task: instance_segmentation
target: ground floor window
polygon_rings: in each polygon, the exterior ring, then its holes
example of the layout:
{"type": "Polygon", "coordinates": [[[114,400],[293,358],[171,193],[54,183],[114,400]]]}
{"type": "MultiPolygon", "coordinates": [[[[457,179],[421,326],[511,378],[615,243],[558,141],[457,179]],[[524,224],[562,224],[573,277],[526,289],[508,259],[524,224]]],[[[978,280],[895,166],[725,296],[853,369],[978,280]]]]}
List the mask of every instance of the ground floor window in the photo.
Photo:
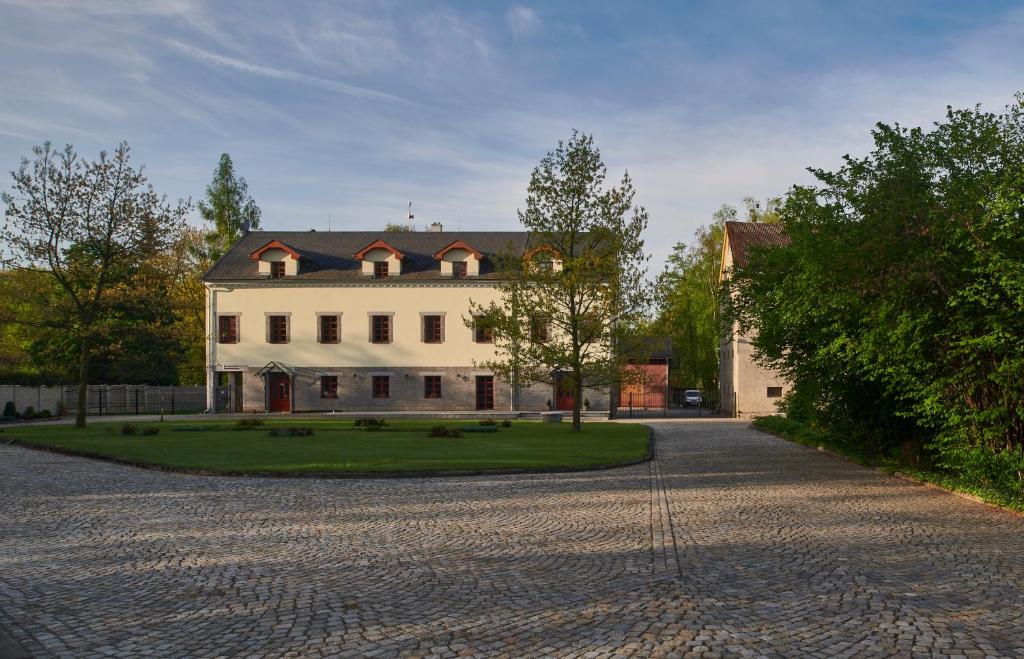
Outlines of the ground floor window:
{"type": "Polygon", "coordinates": [[[782,396],[782,387],[773,387],[769,386],[771,387],[767,387],[767,397],[772,398],[777,398],[782,396]]]}
{"type": "Polygon", "coordinates": [[[494,389],[493,376],[476,376],[476,409],[481,410],[487,410],[494,409],[494,389]]]}
{"type": "Polygon", "coordinates": [[[373,398],[382,399],[386,399],[390,397],[390,380],[389,376],[372,376],[372,388],[373,398]]]}
{"type": "Polygon", "coordinates": [[[437,375],[432,375],[430,376],[424,376],[424,397],[430,399],[438,399],[442,397],[441,392],[441,376],[437,375]]]}
{"type": "Polygon", "coordinates": [[[338,396],[338,376],[321,376],[320,380],[321,388],[321,398],[326,399],[336,399],[338,396]]]}

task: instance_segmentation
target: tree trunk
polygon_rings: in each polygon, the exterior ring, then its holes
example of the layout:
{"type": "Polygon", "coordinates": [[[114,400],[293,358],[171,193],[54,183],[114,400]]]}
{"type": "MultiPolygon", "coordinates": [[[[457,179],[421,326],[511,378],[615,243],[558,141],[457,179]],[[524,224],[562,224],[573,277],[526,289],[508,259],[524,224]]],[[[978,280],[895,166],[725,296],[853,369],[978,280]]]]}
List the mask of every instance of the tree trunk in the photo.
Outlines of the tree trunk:
{"type": "Polygon", "coordinates": [[[580,431],[582,427],[581,424],[581,414],[583,389],[579,371],[575,370],[573,376],[573,387],[574,391],[573,404],[573,412],[572,427],[573,431],[580,431]]]}
{"type": "Polygon", "coordinates": [[[90,347],[85,330],[80,340],[79,368],[78,379],[78,402],[76,410],[75,427],[84,428],[86,424],[88,385],[88,364],[90,347]]]}

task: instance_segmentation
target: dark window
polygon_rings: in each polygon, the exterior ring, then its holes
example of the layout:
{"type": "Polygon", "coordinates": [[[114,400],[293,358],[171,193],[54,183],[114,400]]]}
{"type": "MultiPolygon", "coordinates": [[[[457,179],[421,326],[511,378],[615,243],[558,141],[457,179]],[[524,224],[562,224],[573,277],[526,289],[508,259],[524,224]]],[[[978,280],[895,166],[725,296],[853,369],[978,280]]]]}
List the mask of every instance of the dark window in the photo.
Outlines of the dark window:
{"type": "Polygon", "coordinates": [[[381,399],[385,399],[389,398],[390,390],[390,380],[389,376],[372,376],[373,398],[381,399]]]}
{"type": "Polygon", "coordinates": [[[773,387],[769,386],[771,387],[767,387],[767,397],[772,398],[777,398],[782,396],[782,387],[773,387]]]}
{"type": "Polygon", "coordinates": [[[476,343],[493,343],[493,329],[487,325],[479,318],[477,318],[474,327],[474,338],[476,343]]]}
{"type": "Polygon", "coordinates": [[[458,279],[466,277],[467,273],[467,263],[462,261],[452,262],[452,278],[458,279]]]}
{"type": "Polygon", "coordinates": [[[238,325],[238,316],[220,316],[218,319],[218,342],[224,344],[234,344],[239,342],[238,325]]]}
{"type": "Polygon", "coordinates": [[[321,386],[321,398],[326,399],[334,399],[338,398],[338,376],[321,376],[320,380],[321,386]]]}
{"type": "Polygon", "coordinates": [[[339,329],[340,325],[339,321],[340,319],[338,315],[322,315],[319,317],[320,343],[328,344],[335,343],[339,343],[340,337],[339,329]]]}
{"type": "Polygon", "coordinates": [[[388,315],[373,315],[371,318],[371,343],[391,343],[391,317],[388,315]]]}
{"type": "Polygon", "coordinates": [[[271,262],[271,278],[281,278],[285,276],[286,272],[286,266],[285,262],[281,261],[271,262]]]}
{"type": "Polygon", "coordinates": [[[272,315],[268,317],[268,339],[269,343],[281,344],[288,343],[288,320],[287,316],[281,315],[272,315]]]}
{"type": "Polygon", "coordinates": [[[388,265],[387,261],[374,262],[374,278],[379,279],[387,278],[389,273],[388,265]]]}
{"type": "Polygon", "coordinates": [[[481,410],[494,409],[494,399],[493,376],[476,376],[476,409],[481,410]]]}
{"type": "Polygon", "coordinates": [[[423,341],[426,343],[439,343],[443,342],[443,320],[441,315],[423,315],[423,341]]]}
{"type": "Polygon", "coordinates": [[[546,319],[540,318],[531,318],[530,325],[530,334],[531,340],[535,343],[542,343],[548,341],[548,325],[546,319]]]}
{"type": "Polygon", "coordinates": [[[424,376],[424,397],[438,399],[442,397],[441,392],[441,376],[434,375],[432,376],[424,376]]]}

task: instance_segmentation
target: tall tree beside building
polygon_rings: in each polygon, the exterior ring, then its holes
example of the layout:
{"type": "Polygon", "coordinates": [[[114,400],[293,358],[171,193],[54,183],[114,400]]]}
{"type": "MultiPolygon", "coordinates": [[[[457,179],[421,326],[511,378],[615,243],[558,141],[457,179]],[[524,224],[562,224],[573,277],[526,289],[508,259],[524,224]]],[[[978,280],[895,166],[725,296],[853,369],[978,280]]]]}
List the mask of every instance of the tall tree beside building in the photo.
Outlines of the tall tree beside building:
{"type": "Polygon", "coordinates": [[[562,142],[542,159],[531,175],[525,209],[518,213],[520,222],[531,234],[533,248],[523,259],[517,255],[505,264],[505,280],[498,285],[501,301],[484,306],[473,305],[473,314],[493,331],[498,357],[485,365],[509,382],[553,382],[557,376],[573,393],[573,428],[580,431],[583,387],[608,388],[620,381],[626,359],[619,345],[619,328],[640,326],[652,296],[645,279],[647,255],[643,252],[643,235],[649,216],[642,206],[634,206],[635,189],[627,173],[617,186],[605,187],[606,169],[591,136],[574,131],[568,142],[562,142]]]}
{"type": "MultiPolygon", "coordinates": [[[[720,286],[719,281],[725,222],[740,219],[740,212],[733,206],[725,204],[713,215],[710,225],[699,227],[690,243],[677,243],[668,259],[665,271],[659,276],[657,289],[659,309],[654,331],[672,338],[673,355],[672,386],[682,388],[698,388],[710,393],[718,390],[719,364],[719,342],[722,330],[720,315],[720,286]]],[[[779,221],[780,198],[769,198],[763,203],[749,196],[742,199],[745,222],[775,223],[779,221]]]]}
{"type": "MultiPolygon", "coordinates": [[[[34,160],[24,160],[13,176],[12,190],[2,194],[7,220],[0,237],[6,244],[5,258],[9,266],[35,269],[48,274],[61,294],[47,309],[48,323],[59,322],[75,347],[79,400],[85,400],[93,349],[119,327],[140,321],[131,310],[141,278],[145,277],[145,266],[181,232],[189,205],[183,201],[173,205],[155,192],[140,168],[132,166],[128,144],[120,143],[111,155],[102,151],[97,161],[83,161],[70,145],[58,152],[47,143],[33,149],[34,160]]],[[[85,426],[85,405],[78,405],[76,425],[85,426]]]]}
{"type": "Polygon", "coordinates": [[[206,190],[206,198],[198,203],[197,207],[202,218],[212,226],[206,236],[204,254],[208,262],[216,261],[242,236],[246,223],[250,229],[256,230],[260,228],[261,210],[249,194],[246,179],[236,176],[230,154],[223,153],[211,181],[206,190]]]}

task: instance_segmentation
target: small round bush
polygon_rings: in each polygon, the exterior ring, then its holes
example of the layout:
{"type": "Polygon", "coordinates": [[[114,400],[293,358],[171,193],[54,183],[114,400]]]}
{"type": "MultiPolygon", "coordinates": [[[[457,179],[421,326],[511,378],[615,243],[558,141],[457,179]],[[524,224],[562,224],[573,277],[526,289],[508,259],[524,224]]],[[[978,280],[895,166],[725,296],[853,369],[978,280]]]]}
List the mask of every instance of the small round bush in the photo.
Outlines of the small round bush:
{"type": "Polygon", "coordinates": [[[122,425],[121,430],[121,435],[133,436],[137,434],[137,428],[134,424],[130,423],[126,423],[122,425]]]}

